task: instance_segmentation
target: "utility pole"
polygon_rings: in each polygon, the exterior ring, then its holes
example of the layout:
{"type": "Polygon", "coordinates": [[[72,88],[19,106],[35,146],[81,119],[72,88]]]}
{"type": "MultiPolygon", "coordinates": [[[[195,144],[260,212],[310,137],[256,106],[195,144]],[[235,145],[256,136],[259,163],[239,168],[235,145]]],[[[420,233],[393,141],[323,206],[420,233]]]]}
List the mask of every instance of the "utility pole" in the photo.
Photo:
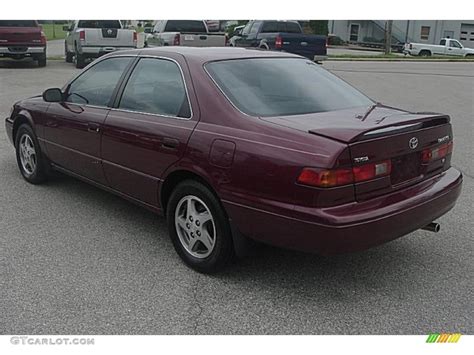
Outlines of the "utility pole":
{"type": "Polygon", "coordinates": [[[386,55],[391,53],[391,48],[392,30],[393,20],[387,20],[385,24],[385,53],[386,55]]]}
{"type": "Polygon", "coordinates": [[[409,30],[410,20],[407,20],[406,32],[405,37],[405,43],[408,43],[408,39],[409,35],[408,37],[409,30]]]}

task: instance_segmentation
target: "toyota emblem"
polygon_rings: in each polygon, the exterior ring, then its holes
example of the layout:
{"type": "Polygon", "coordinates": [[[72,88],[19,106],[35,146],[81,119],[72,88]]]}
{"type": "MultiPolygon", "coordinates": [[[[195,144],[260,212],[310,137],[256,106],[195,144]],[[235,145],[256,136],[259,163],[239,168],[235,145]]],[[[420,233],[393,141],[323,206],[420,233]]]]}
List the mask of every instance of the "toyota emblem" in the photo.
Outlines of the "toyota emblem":
{"type": "Polygon", "coordinates": [[[414,137],[409,140],[409,146],[412,150],[413,149],[417,148],[418,144],[418,139],[415,137],[414,137]]]}

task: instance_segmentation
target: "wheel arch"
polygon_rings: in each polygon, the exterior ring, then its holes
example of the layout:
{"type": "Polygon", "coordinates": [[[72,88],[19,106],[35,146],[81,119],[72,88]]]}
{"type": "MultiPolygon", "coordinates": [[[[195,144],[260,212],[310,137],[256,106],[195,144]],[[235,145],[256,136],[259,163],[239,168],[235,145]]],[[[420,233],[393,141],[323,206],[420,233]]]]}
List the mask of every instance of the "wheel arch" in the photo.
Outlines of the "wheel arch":
{"type": "Polygon", "coordinates": [[[27,124],[32,128],[36,135],[36,133],[35,128],[33,120],[27,111],[20,111],[15,117],[13,124],[12,137],[14,142],[16,142],[16,137],[18,129],[22,124],[27,124]]]}
{"type": "Polygon", "coordinates": [[[220,201],[218,195],[213,187],[209,181],[201,175],[193,171],[185,169],[179,169],[173,171],[167,175],[163,182],[161,183],[159,191],[159,201],[162,208],[164,214],[166,214],[166,210],[167,204],[172,192],[177,185],[183,181],[188,180],[192,180],[197,181],[201,183],[209,189],[216,197],[220,201]]]}

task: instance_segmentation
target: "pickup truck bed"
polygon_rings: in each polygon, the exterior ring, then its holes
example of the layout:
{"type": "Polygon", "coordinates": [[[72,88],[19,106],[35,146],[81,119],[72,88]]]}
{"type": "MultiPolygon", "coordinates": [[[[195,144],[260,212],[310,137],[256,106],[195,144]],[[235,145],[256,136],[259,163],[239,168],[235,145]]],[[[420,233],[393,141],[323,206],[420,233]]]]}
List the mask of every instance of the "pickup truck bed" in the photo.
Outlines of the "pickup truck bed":
{"type": "Polygon", "coordinates": [[[31,58],[37,61],[39,66],[42,67],[46,65],[46,38],[41,28],[36,21],[30,20],[0,20],[0,57],[16,59],[31,58]]]}

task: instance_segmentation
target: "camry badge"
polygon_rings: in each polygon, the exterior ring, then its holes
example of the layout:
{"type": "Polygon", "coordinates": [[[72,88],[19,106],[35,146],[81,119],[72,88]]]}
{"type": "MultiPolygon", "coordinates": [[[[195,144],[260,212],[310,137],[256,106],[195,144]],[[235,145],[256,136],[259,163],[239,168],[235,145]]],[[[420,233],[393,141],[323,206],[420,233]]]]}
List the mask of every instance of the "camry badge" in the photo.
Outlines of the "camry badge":
{"type": "Polygon", "coordinates": [[[417,148],[418,144],[418,139],[415,137],[414,137],[409,140],[409,146],[412,150],[413,149],[417,148]]]}

